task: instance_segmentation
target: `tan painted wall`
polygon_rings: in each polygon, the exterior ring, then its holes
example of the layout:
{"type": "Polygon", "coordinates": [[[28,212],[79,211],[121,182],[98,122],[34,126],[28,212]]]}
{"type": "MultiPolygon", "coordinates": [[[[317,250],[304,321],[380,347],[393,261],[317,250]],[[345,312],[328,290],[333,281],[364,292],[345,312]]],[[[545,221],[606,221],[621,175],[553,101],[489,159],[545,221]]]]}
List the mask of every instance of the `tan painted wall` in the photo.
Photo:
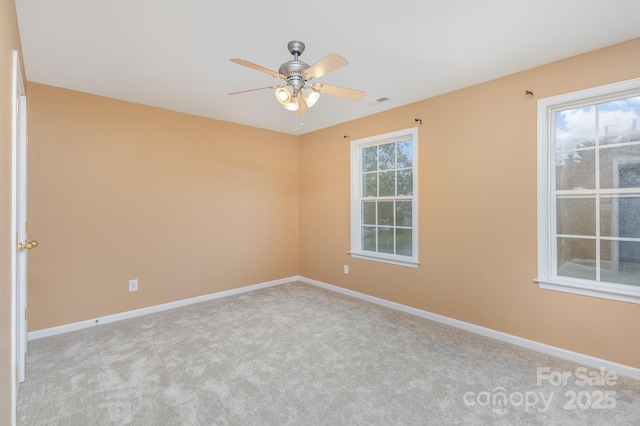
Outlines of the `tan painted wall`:
{"type": "Polygon", "coordinates": [[[640,368],[640,305],[593,298],[540,289],[533,281],[537,274],[536,211],[536,101],[525,97],[525,89],[541,98],[613,82],[640,77],[640,38],[629,42],[430,99],[300,137],[300,188],[299,271],[300,275],[543,343],[640,368]],[[350,205],[349,142],[343,135],[355,139],[415,126],[415,118],[424,119],[419,129],[419,250],[421,265],[416,269],[351,258],[347,253],[350,247],[350,205]],[[350,275],[343,274],[343,264],[350,264],[350,275]]]}
{"type": "Polygon", "coordinates": [[[13,240],[11,233],[11,145],[12,123],[12,50],[17,50],[22,55],[15,8],[14,0],[1,0],[0,5],[0,207],[0,273],[0,424],[7,425],[11,424],[11,382],[14,376],[14,369],[11,363],[11,254],[10,247],[13,240]]]}
{"type": "Polygon", "coordinates": [[[39,247],[29,253],[29,330],[36,330],[291,276],[297,275],[298,185],[297,140],[294,136],[187,115],[43,85],[30,83],[28,104],[29,120],[29,216],[30,236],[40,242],[39,247]],[[139,278],[139,292],[128,293],[128,279],[139,278]]]}

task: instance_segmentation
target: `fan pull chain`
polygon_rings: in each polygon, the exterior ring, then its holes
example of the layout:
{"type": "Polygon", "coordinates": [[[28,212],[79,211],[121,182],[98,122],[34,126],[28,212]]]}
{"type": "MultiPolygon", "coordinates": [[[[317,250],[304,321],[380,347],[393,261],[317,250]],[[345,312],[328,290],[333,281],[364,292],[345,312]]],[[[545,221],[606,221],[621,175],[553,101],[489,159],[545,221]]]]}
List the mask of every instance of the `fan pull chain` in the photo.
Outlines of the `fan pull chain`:
{"type": "Polygon", "coordinates": [[[299,130],[298,125],[301,127],[303,127],[305,125],[304,120],[304,114],[300,114],[294,113],[294,131],[298,131],[299,130]],[[301,118],[301,120],[299,122],[298,117],[299,115],[301,118]]]}

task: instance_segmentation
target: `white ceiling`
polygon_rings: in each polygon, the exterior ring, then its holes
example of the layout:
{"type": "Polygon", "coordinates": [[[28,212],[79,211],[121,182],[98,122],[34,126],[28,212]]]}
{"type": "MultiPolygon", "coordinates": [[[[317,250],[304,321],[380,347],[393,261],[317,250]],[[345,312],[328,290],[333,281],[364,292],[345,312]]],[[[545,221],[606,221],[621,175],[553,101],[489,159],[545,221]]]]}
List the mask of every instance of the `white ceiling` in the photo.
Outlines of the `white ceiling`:
{"type": "Polygon", "coordinates": [[[27,80],[158,107],[293,134],[306,133],[616,43],[640,37],[640,1],[636,0],[328,0],[321,1],[295,0],[179,0],[16,0],[27,80]],[[304,126],[295,125],[294,114],[281,107],[270,89],[229,96],[232,92],[279,84],[280,80],[228,61],[238,57],[277,71],[280,65],[292,58],[286,47],[290,40],[304,41],[306,50],[300,59],[311,65],[329,53],[336,53],[348,59],[349,65],[316,81],[366,91],[368,95],[360,103],[324,95],[304,118],[304,126]],[[372,106],[367,102],[385,96],[391,100],[372,106]]]}

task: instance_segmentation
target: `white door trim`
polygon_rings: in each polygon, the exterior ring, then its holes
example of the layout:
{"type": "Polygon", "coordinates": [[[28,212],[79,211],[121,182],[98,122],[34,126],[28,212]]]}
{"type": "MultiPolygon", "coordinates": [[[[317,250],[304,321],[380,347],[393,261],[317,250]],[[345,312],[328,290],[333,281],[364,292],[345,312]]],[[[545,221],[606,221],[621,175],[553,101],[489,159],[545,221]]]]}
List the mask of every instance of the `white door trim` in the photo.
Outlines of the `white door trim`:
{"type": "MultiPolygon", "coordinates": [[[[26,350],[26,326],[24,314],[26,291],[26,283],[20,286],[18,264],[18,251],[17,246],[19,242],[20,218],[18,217],[19,203],[26,204],[24,183],[20,183],[19,167],[22,162],[22,168],[26,166],[25,151],[20,151],[20,145],[25,135],[26,123],[20,115],[20,109],[25,110],[25,90],[21,72],[18,51],[12,50],[12,129],[11,178],[11,235],[10,239],[11,267],[11,362],[10,367],[13,377],[11,382],[12,412],[12,425],[16,425],[16,413],[17,401],[20,379],[24,380],[24,354],[26,350]],[[17,374],[13,376],[14,370],[17,374]]],[[[22,226],[24,232],[24,224],[22,226]]]]}

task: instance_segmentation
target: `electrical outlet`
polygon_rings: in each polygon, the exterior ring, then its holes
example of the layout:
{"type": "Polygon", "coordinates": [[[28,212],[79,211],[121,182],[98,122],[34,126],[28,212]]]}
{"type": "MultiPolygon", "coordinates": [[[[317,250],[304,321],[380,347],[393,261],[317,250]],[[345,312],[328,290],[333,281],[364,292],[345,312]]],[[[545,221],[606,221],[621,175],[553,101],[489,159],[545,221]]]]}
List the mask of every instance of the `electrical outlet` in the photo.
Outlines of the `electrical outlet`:
{"type": "Polygon", "coordinates": [[[344,274],[349,274],[349,267],[348,265],[344,265],[344,270],[343,268],[344,274]]]}
{"type": "Polygon", "coordinates": [[[129,280],[129,292],[133,292],[138,291],[138,279],[133,279],[129,280]]]}

